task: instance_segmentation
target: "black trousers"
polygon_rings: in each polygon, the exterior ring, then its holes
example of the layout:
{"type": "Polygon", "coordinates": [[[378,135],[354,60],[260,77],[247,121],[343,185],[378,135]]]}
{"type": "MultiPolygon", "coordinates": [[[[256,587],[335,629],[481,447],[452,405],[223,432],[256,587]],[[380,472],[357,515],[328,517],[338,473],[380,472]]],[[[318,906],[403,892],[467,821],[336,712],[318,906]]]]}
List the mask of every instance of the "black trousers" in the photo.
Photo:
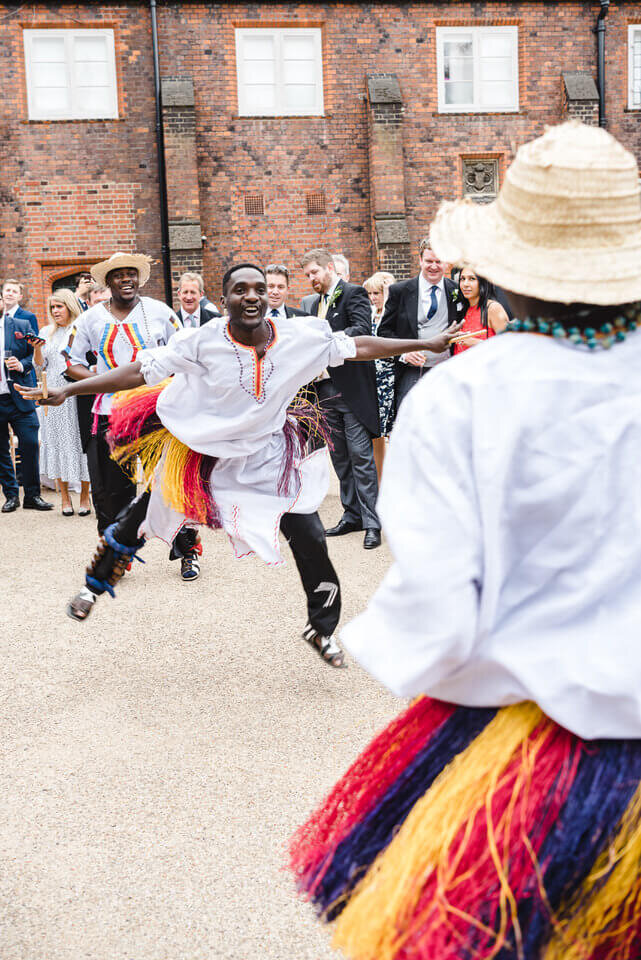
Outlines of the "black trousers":
{"type": "Polygon", "coordinates": [[[19,496],[19,486],[14,471],[10,453],[8,426],[11,426],[18,439],[21,465],[21,478],[25,497],[32,498],[40,495],[39,456],[39,422],[35,409],[28,411],[19,410],[10,394],[2,394],[0,398],[0,485],[6,499],[19,496]]]}
{"type": "Polygon", "coordinates": [[[351,411],[329,379],[316,384],[318,393],[331,435],[334,449],[330,452],[333,465],[340,482],[340,495],[343,508],[343,519],[348,522],[359,523],[366,529],[380,529],[380,522],[376,510],[376,502],[378,494],[378,481],[373,452],[372,435],[351,411]]]}
{"type": "Polygon", "coordinates": [[[98,433],[92,436],[87,449],[87,457],[92,497],[97,520],[98,531],[101,535],[107,527],[113,523],[121,512],[136,496],[136,485],[115,461],[111,459],[108,445],[105,438],[108,428],[108,417],[101,415],[98,419],[98,433]]]}
{"type": "MultiPolygon", "coordinates": [[[[337,626],[341,609],[341,595],[338,577],[328,554],[324,529],[318,513],[308,514],[285,514],[281,520],[281,529],[291,549],[307,598],[308,620],[318,633],[324,636],[330,636],[337,626]]],[[[130,503],[122,512],[114,532],[115,540],[126,546],[136,546],[140,526],[146,515],[150,493],[145,492],[130,503]]]]}

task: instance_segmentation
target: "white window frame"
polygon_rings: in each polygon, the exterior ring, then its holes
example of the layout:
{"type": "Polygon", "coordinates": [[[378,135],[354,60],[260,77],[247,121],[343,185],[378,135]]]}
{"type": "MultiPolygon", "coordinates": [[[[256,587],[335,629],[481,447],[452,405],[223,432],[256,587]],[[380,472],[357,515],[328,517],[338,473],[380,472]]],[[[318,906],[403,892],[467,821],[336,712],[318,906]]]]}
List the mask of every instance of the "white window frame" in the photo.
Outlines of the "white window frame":
{"type": "MultiPolygon", "coordinates": [[[[635,33],[641,34],[641,22],[636,24],[630,24],[628,27],[628,109],[633,110],[641,110],[641,103],[634,104],[634,76],[633,41],[635,33]]],[[[641,88],[641,80],[640,82],[640,90],[641,88]]]]}
{"type": "Polygon", "coordinates": [[[76,120],[99,119],[117,119],[119,115],[118,110],[118,93],[115,57],[115,42],[113,29],[106,28],[102,29],[84,28],[79,29],[23,29],[28,110],[29,120],[76,120]],[[44,110],[40,112],[35,106],[31,67],[32,57],[32,41],[46,36],[51,37],[62,37],[65,42],[65,62],[70,93],[71,106],[69,110],[61,111],[44,110]],[[72,68],[73,64],[73,44],[76,38],[87,35],[104,37],[107,41],[109,82],[111,90],[111,102],[109,108],[99,115],[83,107],[82,98],[74,88],[72,68]]]}
{"type": "Polygon", "coordinates": [[[322,38],[321,28],[304,28],[236,28],[235,34],[236,44],[238,111],[239,116],[291,117],[300,116],[324,116],[322,38]],[[315,63],[316,101],[313,108],[292,109],[284,107],[283,86],[283,70],[282,39],[289,35],[312,37],[314,41],[315,63]],[[272,112],[257,112],[249,102],[245,92],[244,63],[243,43],[247,36],[268,35],[275,38],[276,55],[275,62],[276,106],[272,112]]]}
{"type": "Polygon", "coordinates": [[[476,113],[519,112],[518,39],[518,26],[472,26],[466,27],[436,27],[438,102],[438,113],[476,113]],[[472,36],[473,48],[473,86],[475,91],[479,89],[480,79],[480,57],[478,52],[480,36],[493,34],[512,37],[513,98],[509,104],[487,106],[476,103],[464,104],[446,104],[445,99],[444,53],[444,43],[448,40],[459,39],[463,36],[472,36]]]}

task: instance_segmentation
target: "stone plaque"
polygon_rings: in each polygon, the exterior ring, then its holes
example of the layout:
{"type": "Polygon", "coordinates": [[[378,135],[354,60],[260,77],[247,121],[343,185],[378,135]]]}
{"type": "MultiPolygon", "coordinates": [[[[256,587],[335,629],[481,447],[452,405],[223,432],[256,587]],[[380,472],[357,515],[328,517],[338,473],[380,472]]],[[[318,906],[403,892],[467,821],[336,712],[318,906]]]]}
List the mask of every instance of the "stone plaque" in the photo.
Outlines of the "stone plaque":
{"type": "Polygon", "coordinates": [[[497,197],[499,187],[498,164],[498,159],[485,160],[463,159],[463,190],[464,196],[469,197],[479,202],[491,202],[497,197]]]}
{"type": "Polygon", "coordinates": [[[398,78],[393,74],[375,74],[367,77],[368,94],[370,103],[374,104],[385,103],[402,103],[402,98],[398,78]]]}
{"type": "Polygon", "coordinates": [[[194,92],[193,81],[190,79],[161,79],[161,89],[162,103],[164,107],[194,107],[194,92]]]}
{"type": "Polygon", "coordinates": [[[190,250],[201,249],[202,245],[202,233],[200,223],[169,224],[169,242],[170,250],[174,251],[179,250],[190,250]]]}
{"type": "Polygon", "coordinates": [[[375,227],[378,246],[389,245],[405,244],[410,242],[410,238],[406,220],[403,216],[395,219],[375,219],[375,227]]]}

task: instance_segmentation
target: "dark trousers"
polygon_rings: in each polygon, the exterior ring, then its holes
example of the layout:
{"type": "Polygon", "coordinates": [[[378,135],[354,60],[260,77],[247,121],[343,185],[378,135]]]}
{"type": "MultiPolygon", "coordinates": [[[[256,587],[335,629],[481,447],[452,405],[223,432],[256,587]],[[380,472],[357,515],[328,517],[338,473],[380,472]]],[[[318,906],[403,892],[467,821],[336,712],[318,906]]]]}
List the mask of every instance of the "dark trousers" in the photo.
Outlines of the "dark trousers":
{"type": "Polygon", "coordinates": [[[351,411],[329,379],[317,384],[318,393],[331,435],[334,448],[331,452],[332,463],[340,481],[340,495],[343,508],[343,519],[349,522],[361,523],[364,528],[380,529],[380,523],[376,511],[376,501],[378,494],[378,481],[373,452],[372,435],[351,411]]]}
{"type": "MultiPolygon", "coordinates": [[[[341,609],[341,596],[338,578],[328,553],[323,525],[317,513],[309,514],[284,514],[281,520],[281,529],[292,551],[307,598],[308,618],[310,623],[318,633],[324,636],[331,636],[338,622],[341,609]]],[[[113,535],[118,542],[126,546],[136,546],[140,526],[146,515],[150,494],[145,492],[130,503],[121,513],[113,535]]]]}
{"type": "Polygon", "coordinates": [[[92,436],[87,451],[87,459],[91,485],[92,498],[97,520],[98,531],[101,535],[109,525],[115,522],[118,515],[136,496],[136,485],[115,461],[111,459],[108,445],[105,438],[108,428],[108,417],[102,415],[98,420],[98,432],[92,436]]]}
{"type": "Polygon", "coordinates": [[[396,375],[395,392],[395,410],[397,413],[402,402],[412,388],[424,376],[429,373],[432,367],[416,367],[409,364],[399,364],[398,371],[396,375]]]}
{"type": "Polygon", "coordinates": [[[20,411],[10,395],[4,394],[0,396],[0,484],[6,499],[19,496],[19,486],[14,471],[10,453],[8,427],[11,426],[19,442],[22,482],[25,498],[40,496],[39,455],[39,424],[36,410],[20,411]]]}

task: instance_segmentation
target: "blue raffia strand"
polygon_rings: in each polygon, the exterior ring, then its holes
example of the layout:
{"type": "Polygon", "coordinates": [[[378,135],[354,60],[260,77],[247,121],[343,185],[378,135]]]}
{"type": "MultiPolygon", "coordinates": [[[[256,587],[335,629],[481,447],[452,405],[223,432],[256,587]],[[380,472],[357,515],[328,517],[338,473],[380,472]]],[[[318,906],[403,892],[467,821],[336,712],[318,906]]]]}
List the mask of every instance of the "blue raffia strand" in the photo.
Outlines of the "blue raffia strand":
{"type": "Polygon", "coordinates": [[[636,330],[641,322],[641,310],[638,304],[613,320],[603,323],[598,331],[592,327],[581,328],[575,325],[566,327],[561,320],[554,318],[534,317],[528,316],[523,320],[515,319],[511,321],[502,333],[511,332],[529,332],[542,334],[558,339],[566,339],[573,344],[579,346],[585,346],[592,351],[597,348],[608,349],[615,344],[626,340],[627,334],[636,330]]]}
{"type": "Polygon", "coordinates": [[[414,806],[426,792],[443,769],[476,738],[496,715],[497,710],[490,708],[460,708],[443,723],[423,749],[390,787],[376,806],[368,814],[341,842],[333,853],[331,863],[311,898],[328,921],[335,919],[346,905],[348,896],[381,851],[387,847],[414,806]]]}
{"type": "Polygon", "coordinates": [[[100,594],[107,592],[113,598],[115,598],[115,592],[112,586],[107,581],[99,580],[87,574],[85,578],[86,585],[95,593],[100,594]]]}
{"type": "MultiPolygon", "coordinates": [[[[553,828],[541,846],[538,857],[548,904],[544,903],[537,889],[532,889],[530,897],[521,900],[518,907],[518,916],[523,937],[521,954],[524,960],[539,960],[545,945],[553,931],[550,910],[558,916],[564,905],[571,904],[574,895],[579,893],[597,859],[613,840],[619,829],[622,818],[641,781],[641,741],[596,740],[585,744],[574,781],[553,828]]],[[[495,960],[514,960],[518,953],[513,939],[497,955],[495,960]]],[[[606,872],[601,881],[605,884],[612,870],[606,872]]]]}
{"type": "Polygon", "coordinates": [[[117,528],[115,523],[107,528],[103,533],[103,537],[105,541],[117,554],[129,557],[143,563],[147,562],[137,555],[137,550],[141,548],[145,542],[144,538],[139,539],[133,546],[127,546],[119,543],[113,536],[113,531],[117,528]]]}

